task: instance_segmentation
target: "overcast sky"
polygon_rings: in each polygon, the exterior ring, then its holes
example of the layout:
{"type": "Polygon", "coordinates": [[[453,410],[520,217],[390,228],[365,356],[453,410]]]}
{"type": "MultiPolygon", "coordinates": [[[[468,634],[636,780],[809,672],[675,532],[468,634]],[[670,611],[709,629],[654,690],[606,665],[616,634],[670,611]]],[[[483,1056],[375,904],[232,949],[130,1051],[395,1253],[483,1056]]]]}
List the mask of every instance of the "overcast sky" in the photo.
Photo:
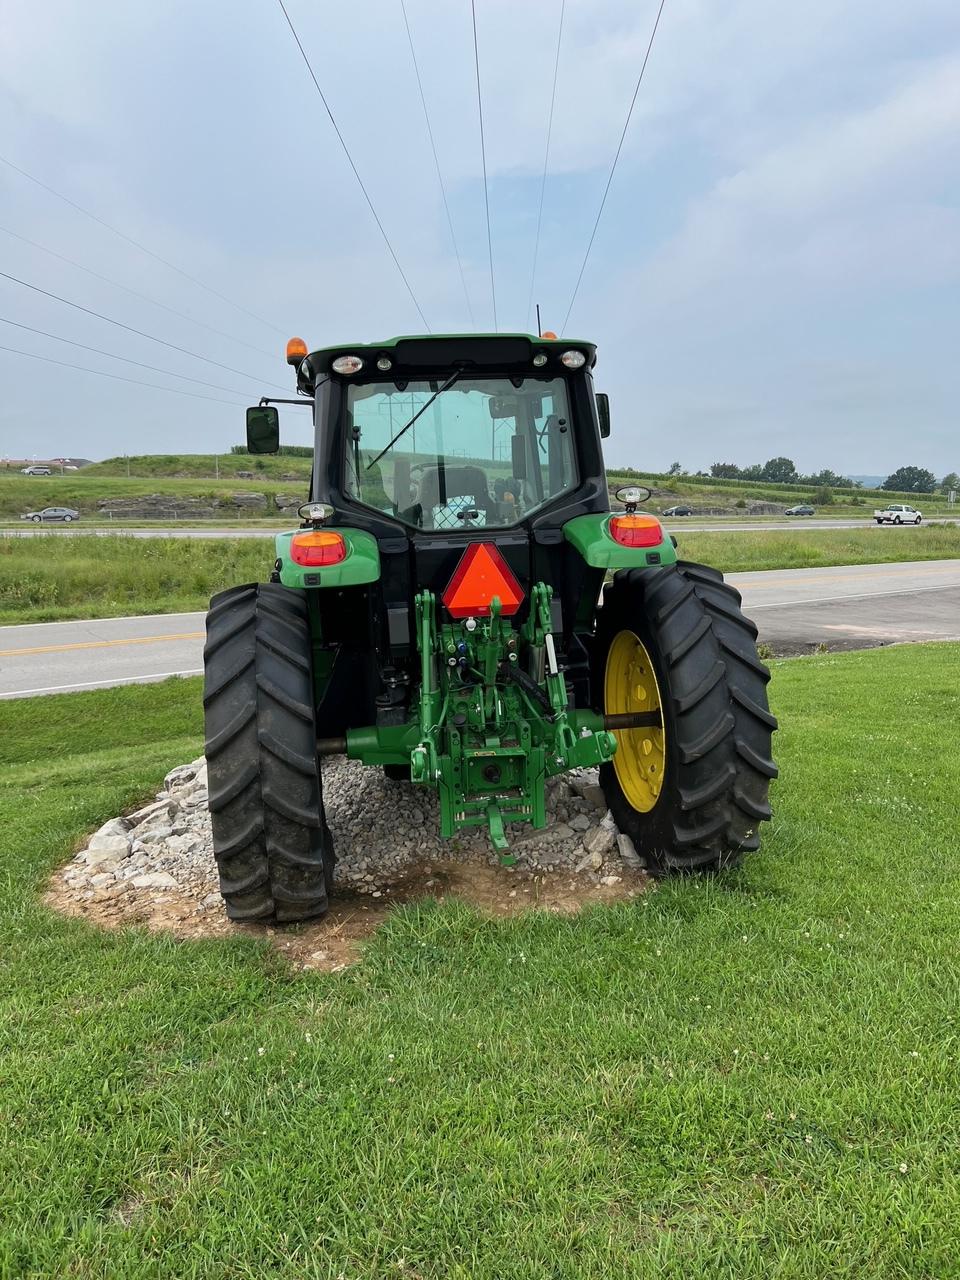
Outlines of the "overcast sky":
{"type": "MultiPolygon", "coordinates": [[[[654,468],[792,456],[800,468],[885,473],[903,464],[960,470],[960,304],[960,7],[955,0],[668,0],[616,175],[567,333],[598,342],[597,386],[611,393],[613,420],[608,462],[654,468]]],[[[421,322],[372,220],[275,0],[143,3],[6,0],[0,49],[0,154],[238,305],[216,298],[0,163],[0,270],[239,371],[233,373],[163,347],[0,278],[0,317],[217,385],[222,391],[137,368],[1,323],[0,345],[232,402],[228,405],[132,386],[0,351],[0,453],[14,456],[223,450],[243,438],[243,404],[292,384],[282,357],[286,335],[302,334],[312,347],[421,331],[421,322]],[[43,251],[53,251],[152,300],[138,298],[43,251]]],[[[425,130],[399,0],[289,0],[290,14],[432,330],[492,329],[469,0],[406,0],[474,317],[468,311],[425,130]]],[[[546,327],[561,328],[656,12],[657,0],[567,0],[536,292],[546,327]]],[[[477,0],[499,329],[525,330],[560,0],[477,0]]],[[[282,422],[288,442],[309,442],[306,416],[289,410],[282,422]]]]}

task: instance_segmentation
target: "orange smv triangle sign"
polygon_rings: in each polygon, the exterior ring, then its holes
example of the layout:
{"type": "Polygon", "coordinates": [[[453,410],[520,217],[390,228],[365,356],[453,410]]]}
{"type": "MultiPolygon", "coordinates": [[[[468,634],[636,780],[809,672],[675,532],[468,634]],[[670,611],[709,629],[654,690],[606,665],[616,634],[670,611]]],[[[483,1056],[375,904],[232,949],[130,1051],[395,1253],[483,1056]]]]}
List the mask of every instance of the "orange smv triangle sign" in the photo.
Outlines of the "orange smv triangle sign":
{"type": "Polygon", "coordinates": [[[503,616],[510,616],[516,613],[524,597],[523,590],[495,544],[487,542],[470,543],[463,555],[442,596],[443,603],[453,618],[464,618],[472,616],[489,616],[491,602],[494,596],[499,597],[503,616]]]}

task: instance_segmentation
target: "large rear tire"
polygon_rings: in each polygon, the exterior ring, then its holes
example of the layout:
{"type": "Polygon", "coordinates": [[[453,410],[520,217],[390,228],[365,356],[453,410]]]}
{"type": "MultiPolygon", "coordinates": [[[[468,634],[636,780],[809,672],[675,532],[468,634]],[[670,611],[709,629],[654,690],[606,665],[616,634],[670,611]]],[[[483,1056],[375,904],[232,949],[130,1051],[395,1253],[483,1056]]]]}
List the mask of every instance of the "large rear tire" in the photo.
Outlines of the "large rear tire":
{"type": "Polygon", "coordinates": [[[778,770],[771,757],[771,734],[777,726],[765,695],[769,672],[756,653],[756,628],[741,612],[739,593],[716,570],[683,562],[661,569],[620,571],[605,590],[592,657],[594,687],[606,713],[645,711],[654,713],[651,727],[617,732],[617,756],[600,770],[600,782],[618,828],[628,835],[654,875],[693,870],[712,871],[736,865],[744,852],[759,847],[758,823],[771,817],[767,791],[778,770]]]}
{"type": "Polygon", "coordinates": [[[232,920],[293,922],[320,916],[327,910],[334,863],[332,842],[325,820],[318,760],[310,634],[306,602],[302,593],[269,583],[235,587],[213,597],[207,619],[207,640],[204,652],[205,749],[214,847],[227,914],[232,920]]]}

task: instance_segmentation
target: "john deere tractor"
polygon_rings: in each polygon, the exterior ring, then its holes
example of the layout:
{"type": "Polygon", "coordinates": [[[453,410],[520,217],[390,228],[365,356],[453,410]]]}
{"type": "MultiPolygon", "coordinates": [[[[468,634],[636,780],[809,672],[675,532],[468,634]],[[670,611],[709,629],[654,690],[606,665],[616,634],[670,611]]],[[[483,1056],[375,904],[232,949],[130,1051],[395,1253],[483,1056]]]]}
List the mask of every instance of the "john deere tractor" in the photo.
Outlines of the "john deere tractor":
{"type": "MultiPolygon", "coordinates": [[[[758,846],[758,825],[767,818],[774,720],[766,700],[767,670],[756,654],[756,629],[740,610],[740,597],[715,569],[681,561],[656,517],[640,509],[649,491],[622,489],[612,513],[600,444],[611,427],[607,397],[594,391],[595,346],[589,342],[516,334],[403,337],[377,344],[344,344],[311,352],[299,338],[287,346],[300,399],[313,413],[315,448],[310,492],[297,529],[279,534],[270,581],[231,588],[213,598],[207,621],[204,694],[210,809],[223,898],[234,920],[302,921],[326,911],[335,853],[322,806],[322,759],[339,753],[438,794],[442,836],[485,827],[495,848],[506,852],[509,824],[546,825],[545,781],[567,770],[594,765],[615,821],[656,874],[724,869],[758,846]]],[[[246,414],[250,453],[279,451],[278,402],[265,400],[246,414]]]]}

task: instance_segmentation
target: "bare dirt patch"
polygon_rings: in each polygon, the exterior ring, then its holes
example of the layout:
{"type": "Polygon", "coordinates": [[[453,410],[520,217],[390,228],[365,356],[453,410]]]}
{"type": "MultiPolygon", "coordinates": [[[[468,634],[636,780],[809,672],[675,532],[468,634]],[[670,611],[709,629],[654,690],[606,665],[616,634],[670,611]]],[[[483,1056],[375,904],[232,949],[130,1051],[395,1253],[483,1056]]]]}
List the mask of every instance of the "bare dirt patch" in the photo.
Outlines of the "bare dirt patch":
{"type": "Polygon", "coordinates": [[[501,866],[484,831],[473,829],[451,840],[440,839],[436,796],[424,789],[388,781],[381,772],[344,760],[324,765],[326,811],[338,859],[330,912],[321,920],[298,926],[238,925],[227,918],[219,891],[207,802],[205,762],[201,759],[171,770],[155,800],[133,813],[108,820],[50,880],[44,901],[55,910],[105,928],[142,927],[187,940],[244,935],[268,940],[298,968],[333,970],[355,961],[360,947],[397,905],[427,899],[459,898],[495,918],[534,909],[571,914],[589,905],[613,902],[641,894],[650,885],[633,845],[614,826],[593,770],[553,778],[548,785],[548,827],[538,831],[520,825],[510,831],[516,866],[501,866]]]}
{"type": "Polygon", "coordinates": [[[298,969],[335,971],[357,960],[361,946],[400,904],[429,899],[458,899],[473,905],[492,918],[505,918],[535,909],[570,916],[591,905],[608,904],[637,897],[653,884],[642,870],[625,869],[606,884],[573,872],[531,872],[524,869],[449,861],[411,868],[392,884],[383,886],[379,900],[356,891],[339,892],[332,900],[329,912],[320,920],[301,925],[280,927],[230,922],[220,903],[199,913],[196,899],[181,890],[157,893],[129,891],[120,895],[94,890],[91,896],[79,896],[58,870],[44,896],[45,903],[62,914],[105,928],[144,927],[152,931],[166,931],[185,941],[242,935],[268,940],[298,969]]]}

